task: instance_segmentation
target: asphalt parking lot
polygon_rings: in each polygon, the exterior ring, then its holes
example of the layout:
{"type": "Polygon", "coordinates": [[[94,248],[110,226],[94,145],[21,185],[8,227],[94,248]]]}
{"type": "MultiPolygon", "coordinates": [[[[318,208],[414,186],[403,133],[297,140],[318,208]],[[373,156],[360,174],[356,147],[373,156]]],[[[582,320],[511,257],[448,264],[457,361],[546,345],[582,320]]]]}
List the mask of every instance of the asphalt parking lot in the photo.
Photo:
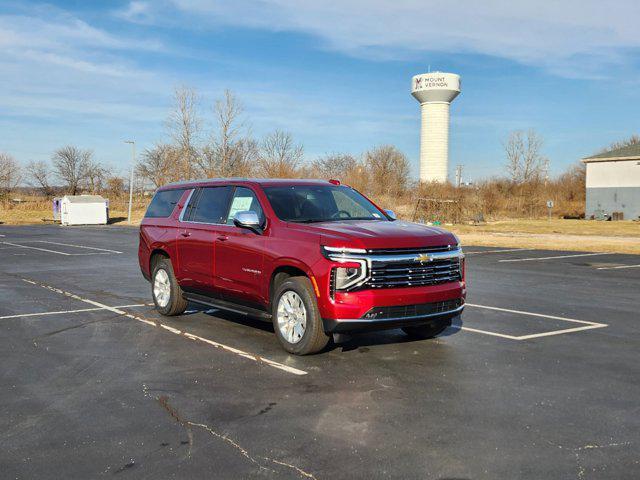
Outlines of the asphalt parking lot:
{"type": "Polygon", "coordinates": [[[137,230],[123,227],[33,227],[0,227],[0,382],[0,470],[2,478],[91,478],[113,476],[137,478],[239,478],[314,479],[343,478],[462,479],[640,479],[640,256],[468,247],[469,303],[460,321],[436,340],[410,341],[398,330],[358,336],[315,356],[294,358],[280,348],[269,324],[195,307],[182,317],[164,319],[153,311],[148,283],[140,275],[137,263],[137,230]]]}

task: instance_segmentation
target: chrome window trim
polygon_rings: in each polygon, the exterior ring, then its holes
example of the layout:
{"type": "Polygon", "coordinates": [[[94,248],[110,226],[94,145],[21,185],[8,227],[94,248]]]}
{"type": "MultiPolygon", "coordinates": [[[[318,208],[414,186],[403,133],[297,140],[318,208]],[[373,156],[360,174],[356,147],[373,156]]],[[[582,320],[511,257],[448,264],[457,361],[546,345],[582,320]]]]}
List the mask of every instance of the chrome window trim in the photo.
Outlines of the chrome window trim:
{"type": "Polygon", "coordinates": [[[189,194],[183,207],[178,219],[180,222],[184,222],[183,217],[188,208],[193,195],[196,190],[195,188],[191,189],[189,194]]]}

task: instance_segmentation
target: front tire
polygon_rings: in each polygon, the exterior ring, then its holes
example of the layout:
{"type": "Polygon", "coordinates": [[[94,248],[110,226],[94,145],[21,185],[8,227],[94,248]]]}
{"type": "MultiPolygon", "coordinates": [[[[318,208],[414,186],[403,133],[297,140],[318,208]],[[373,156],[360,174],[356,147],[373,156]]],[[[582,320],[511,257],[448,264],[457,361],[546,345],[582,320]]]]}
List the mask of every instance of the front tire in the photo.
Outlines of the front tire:
{"type": "Polygon", "coordinates": [[[182,314],[186,310],[188,302],[184,298],[180,287],[175,277],[170,259],[164,257],[155,263],[152,274],[151,281],[151,285],[152,295],[156,308],[160,314],[167,316],[174,316],[182,314]]]}
{"type": "Polygon", "coordinates": [[[272,303],[272,313],[274,330],[279,341],[285,350],[296,355],[307,355],[321,351],[327,344],[330,337],[325,333],[322,321],[317,305],[315,294],[309,279],[305,277],[289,277],[277,286],[272,303]]]}
{"type": "Polygon", "coordinates": [[[402,329],[409,337],[417,339],[430,339],[436,337],[449,327],[452,323],[452,318],[447,319],[435,320],[427,324],[407,327],[402,327],[402,329]]]}

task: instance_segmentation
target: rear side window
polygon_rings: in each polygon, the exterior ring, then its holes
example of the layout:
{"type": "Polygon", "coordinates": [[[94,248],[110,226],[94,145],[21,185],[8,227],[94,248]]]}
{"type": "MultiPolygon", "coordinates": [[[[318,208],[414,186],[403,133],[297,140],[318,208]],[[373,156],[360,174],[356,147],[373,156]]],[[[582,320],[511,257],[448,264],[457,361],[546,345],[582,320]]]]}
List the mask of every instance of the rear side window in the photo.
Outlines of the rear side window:
{"type": "Polygon", "coordinates": [[[189,220],[194,222],[220,224],[225,222],[231,189],[229,186],[223,186],[219,187],[206,187],[202,189],[198,197],[197,204],[191,214],[189,220]]]}
{"type": "Polygon", "coordinates": [[[173,190],[165,190],[157,192],[153,198],[149,206],[145,215],[146,218],[165,218],[170,216],[185,190],[186,189],[175,189],[173,190]]]}

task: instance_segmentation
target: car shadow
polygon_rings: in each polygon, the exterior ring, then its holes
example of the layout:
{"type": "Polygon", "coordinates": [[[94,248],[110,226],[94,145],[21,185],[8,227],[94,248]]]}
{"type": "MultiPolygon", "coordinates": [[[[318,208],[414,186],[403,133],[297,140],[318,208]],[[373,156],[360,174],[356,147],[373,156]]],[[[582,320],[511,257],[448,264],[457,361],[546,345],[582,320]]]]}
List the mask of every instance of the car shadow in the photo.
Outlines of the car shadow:
{"type": "MultiPolygon", "coordinates": [[[[352,335],[339,335],[333,337],[323,352],[327,352],[340,349],[344,352],[352,351],[365,347],[398,343],[407,343],[422,342],[426,340],[412,338],[408,336],[400,329],[385,330],[354,334],[352,335]]],[[[269,321],[257,319],[232,312],[199,306],[190,304],[189,309],[184,315],[189,315],[199,313],[203,313],[209,316],[260,330],[274,334],[273,324],[269,321]]],[[[435,338],[445,337],[457,334],[460,330],[463,324],[462,317],[459,315],[452,320],[452,325],[435,338]]]]}
{"type": "MultiPolygon", "coordinates": [[[[395,329],[391,330],[386,330],[350,335],[346,335],[342,338],[339,338],[337,342],[334,340],[326,347],[326,351],[340,349],[344,352],[356,350],[367,351],[362,349],[370,346],[406,343],[425,342],[433,339],[418,339],[407,336],[401,329],[395,329]]],[[[442,333],[435,338],[445,337],[457,334],[460,330],[463,324],[462,317],[459,315],[453,319],[451,327],[448,328],[442,333]]]]}

